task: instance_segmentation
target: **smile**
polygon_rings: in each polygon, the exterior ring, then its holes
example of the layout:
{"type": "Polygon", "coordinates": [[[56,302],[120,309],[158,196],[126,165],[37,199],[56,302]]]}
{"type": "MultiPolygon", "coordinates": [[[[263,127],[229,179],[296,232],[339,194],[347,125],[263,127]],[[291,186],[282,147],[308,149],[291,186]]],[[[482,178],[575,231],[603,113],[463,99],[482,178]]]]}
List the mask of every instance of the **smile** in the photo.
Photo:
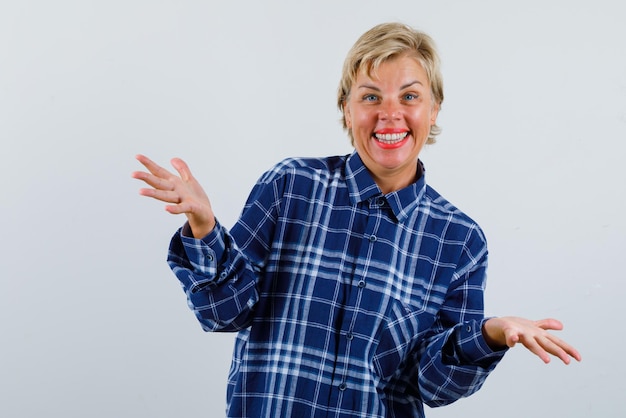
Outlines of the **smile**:
{"type": "Polygon", "coordinates": [[[404,139],[405,139],[408,134],[408,132],[402,132],[400,133],[375,133],[374,135],[376,139],[380,142],[391,145],[400,142],[404,139]]]}

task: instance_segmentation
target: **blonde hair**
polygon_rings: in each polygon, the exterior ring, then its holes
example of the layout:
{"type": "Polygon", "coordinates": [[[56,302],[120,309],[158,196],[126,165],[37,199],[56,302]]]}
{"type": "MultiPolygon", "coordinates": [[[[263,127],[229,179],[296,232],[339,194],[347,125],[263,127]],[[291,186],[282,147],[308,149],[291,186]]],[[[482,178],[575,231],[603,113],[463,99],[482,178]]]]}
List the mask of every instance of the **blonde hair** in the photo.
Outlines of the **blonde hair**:
{"type": "MultiPolygon", "coordinates": [[[[440,108],[444,97],[440,61],[433,39],[426,34],[401,23],[384,23],[376,26],[364,33],[355,43],[348,53],[343,66],[342,75],[338,89],[337,104],[339,109],[342,113],[342,121],[344,129],[348,131],[351,141],[353,140],[351,132],[346,123],[344,111],[344,106],[347,101],[353,84],[359,72],[364,69],[369,77],[384,62],[403,55],[414,57],[424,69],[429,80],[434,105],[440,108]]],[[[441,128],[435,124],[431,128],[426,144],[433,144],[436,140],[436,136],[441,132],[441,128]]]]}

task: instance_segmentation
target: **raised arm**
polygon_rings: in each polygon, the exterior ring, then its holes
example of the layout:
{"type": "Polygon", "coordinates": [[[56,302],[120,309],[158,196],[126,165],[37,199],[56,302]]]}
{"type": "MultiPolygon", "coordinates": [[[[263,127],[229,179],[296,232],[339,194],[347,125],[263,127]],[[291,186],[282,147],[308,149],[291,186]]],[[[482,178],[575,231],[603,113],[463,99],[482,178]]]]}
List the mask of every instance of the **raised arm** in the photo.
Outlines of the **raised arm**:
{"type": "Polygon", "coordinates": [[[143,181],[152,188],[140,188],[139,194],[168,203],[165,210],[172,214],[186,214],[194,238],[202,238],[212,231],[216,223],[209,199],[201,186],[193,176],[187,164],[179,158],[173,158],[170,163],[178,171],[178,176],[170,172],[143,155],[137,155],[136,159],[145,166],[148,172],[140,171],[133,172],[131,176],[136,179],[143,181]]]}

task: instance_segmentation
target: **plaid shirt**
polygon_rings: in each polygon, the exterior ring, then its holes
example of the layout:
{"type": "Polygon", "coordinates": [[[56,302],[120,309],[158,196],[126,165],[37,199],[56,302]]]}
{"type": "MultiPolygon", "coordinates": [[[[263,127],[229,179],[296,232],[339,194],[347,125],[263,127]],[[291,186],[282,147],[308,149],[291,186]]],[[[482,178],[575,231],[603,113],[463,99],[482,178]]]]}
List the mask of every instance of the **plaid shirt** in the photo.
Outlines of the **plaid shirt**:
{"type": "Polygon", "coordinates": [[[238,221],[229,232],[220,224],[202,240],[191,238],[187,224],[176,233],[171,241],[168,262],[183,286],[191,306],[205,331],[238,331],[227,391],[227,416],[232,417],[424,417],[423,402],[433,407],[447,404],[478,390],[505,352],[493,352],[482,338],[483,298],[487,260],[486,241],[478,225],[426,185],[422,166],[419,162],[420,180],[406,188],[383,196],[356,152],[348,156],[313,159],[287,159],[265,173],[255,185],[238,221]]]}

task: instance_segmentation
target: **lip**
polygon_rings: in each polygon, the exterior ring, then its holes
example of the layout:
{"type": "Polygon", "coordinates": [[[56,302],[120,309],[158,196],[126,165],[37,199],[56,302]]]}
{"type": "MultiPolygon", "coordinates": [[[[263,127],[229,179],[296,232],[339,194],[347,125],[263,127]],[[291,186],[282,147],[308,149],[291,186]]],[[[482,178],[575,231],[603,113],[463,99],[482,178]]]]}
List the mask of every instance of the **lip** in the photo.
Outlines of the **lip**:
{"type": "Polygon", "coordinates": [[[404,128],[385,128],[377,130],[373,133],[378,134],[391,134],[408,132],[408,130],[404,128]]]}

